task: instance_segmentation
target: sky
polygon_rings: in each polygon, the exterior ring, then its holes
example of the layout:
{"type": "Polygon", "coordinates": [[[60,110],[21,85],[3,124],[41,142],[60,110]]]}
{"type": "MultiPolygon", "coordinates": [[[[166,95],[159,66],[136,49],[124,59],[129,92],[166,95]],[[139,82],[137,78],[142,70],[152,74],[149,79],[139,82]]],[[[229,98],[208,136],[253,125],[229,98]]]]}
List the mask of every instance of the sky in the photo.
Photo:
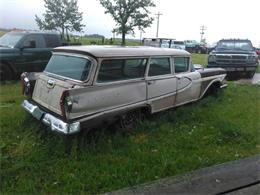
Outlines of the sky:
{"type": "MultiPolygon", "coordinates": [[[[152,0],[157,6],[150,9],[152,17],[156,17],[155,14],[159,12],[163,14],[160,18],[159,33],[159,37],[168,38],[174,38],[178,40],[200,40],[200,26],[206,26],[205,36],[207,43],[213,43],[223,38],[246,38],[251,40],[255,46],[260,47],[260,0],[152,0]]],[[[36,14],[41,17],[45,10],[43,0],[0,0],[0,28],[20,28],[24,29],[37,30],[38,28],[34,18],[36,14]]],[[[78,0],[79,11],[83,13],[83,25],[85,23],[84,34],[101,34],[110,39],[113,35],[111,31],[115,27],[115,23],[109,14],[104,14],[105,9],[99,4],[98,0],[78,0]]],[[[156,37],[157,20],[156,19],[150,28],[145,29],[145,33],[142,33],[142,38],[156,37]]],[[[141,34],[137,29],[134,38],[139,39],[141,34]]],[[[133,38],[133,36],[128,36],[128,38],[133,38]]]]}

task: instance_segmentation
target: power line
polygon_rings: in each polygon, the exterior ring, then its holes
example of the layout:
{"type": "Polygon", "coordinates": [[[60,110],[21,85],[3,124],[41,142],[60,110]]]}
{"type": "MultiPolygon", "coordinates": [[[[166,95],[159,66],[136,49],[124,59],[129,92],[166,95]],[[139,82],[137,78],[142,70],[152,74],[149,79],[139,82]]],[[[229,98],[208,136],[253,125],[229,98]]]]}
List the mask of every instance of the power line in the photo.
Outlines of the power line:
{"type": "Polygon", "coordinates": [[[162,13],[158,12],[159,13],[155,14],[157,17],[157,29],[156,36],[158,39],[159,29],[159,24],[160,16],[163,15],[162,13]]]}

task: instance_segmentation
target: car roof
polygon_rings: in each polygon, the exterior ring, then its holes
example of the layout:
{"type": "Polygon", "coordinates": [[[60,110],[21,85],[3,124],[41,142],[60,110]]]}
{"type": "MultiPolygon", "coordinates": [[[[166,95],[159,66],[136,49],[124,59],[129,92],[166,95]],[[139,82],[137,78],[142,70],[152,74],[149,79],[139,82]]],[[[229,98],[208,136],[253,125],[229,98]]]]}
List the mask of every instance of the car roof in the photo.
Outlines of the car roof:
{"type": "Polygon", "coordinates": [[[36,34],[51,35],[60,35],[56,32],[44,31],[11,31],[7,33],[16,34],[36,34]]]}
{"type": "Polygon", "coordinates": [[[54,49],[54,52],[60,52],[79,53],[93,56],[98,58],[99,57],[132,57],[153,56],[172,56],[177,55],[186,56],[190,56],[190,53],[184,50],[167,48],[161,48],[142,46],[109,46],[111,45],[104,46],[100,46],[94,45],[96,46],[68,46],[58,47],[54,49]]]}

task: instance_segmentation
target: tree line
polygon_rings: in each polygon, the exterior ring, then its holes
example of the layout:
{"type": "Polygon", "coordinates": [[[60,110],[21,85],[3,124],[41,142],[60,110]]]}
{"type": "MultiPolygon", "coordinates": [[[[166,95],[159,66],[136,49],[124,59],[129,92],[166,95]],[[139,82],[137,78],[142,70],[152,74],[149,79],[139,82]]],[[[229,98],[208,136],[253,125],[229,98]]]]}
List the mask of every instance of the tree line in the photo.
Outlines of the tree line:
{"type": "MultiPolygon", "coordinates": [[[[150,27],[154,20],[151,16],[150,17],[151,13],[148,8],[155,7],[155,5],[152,0],[98,0],[101,5],[105,8],[105,14],[110,14],[116,24],[112,32],[122,35],[122,45],[125,45],[125,38],[127,34],[134,34],[135,27],[139,30],[144,32],[144,29],[150,27]]],[[[79,11],[78,0],[44,0],[45,12],[41,18],[35,14],[35,19],[37,24],[41,30],[55,30],[60,32],[62,38],[69,40],[69,32],[82,32],[85,26],[82,22],[83,18],[83,13],[79,11]]]]}

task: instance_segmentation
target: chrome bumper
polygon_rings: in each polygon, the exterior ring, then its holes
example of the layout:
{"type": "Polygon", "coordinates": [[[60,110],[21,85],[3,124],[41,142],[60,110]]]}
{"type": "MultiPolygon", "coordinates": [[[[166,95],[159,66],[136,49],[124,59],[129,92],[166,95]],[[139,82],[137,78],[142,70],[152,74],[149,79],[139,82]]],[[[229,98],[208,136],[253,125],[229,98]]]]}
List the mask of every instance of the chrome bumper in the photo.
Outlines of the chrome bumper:
{"type": "Polygon", "coordinates": [[[34,117],[39,120],[43,122],[46,125],[50,127],[52,131],[61,132],[59,133],[67,134],[69,134],[67,135],[76,133],[80,131],[80,122],[68,123],[64,122],[56,117],[52,115],[41,110],[38,106],[34,105],[27,100],[24,100],[22,104],[22,107],[34,117]]]}

